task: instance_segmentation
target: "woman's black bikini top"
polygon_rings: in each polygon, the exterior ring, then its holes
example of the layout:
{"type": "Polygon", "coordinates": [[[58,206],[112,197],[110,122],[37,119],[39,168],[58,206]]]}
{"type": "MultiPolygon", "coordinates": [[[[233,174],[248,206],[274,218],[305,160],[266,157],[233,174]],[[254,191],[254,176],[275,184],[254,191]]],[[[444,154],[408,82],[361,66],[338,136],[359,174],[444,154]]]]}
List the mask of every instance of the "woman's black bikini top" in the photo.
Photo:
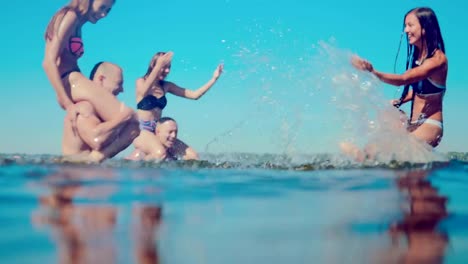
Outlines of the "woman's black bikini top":
{"type": "Polygon", "coordinates": [[[411,86],[413,90],[416,94],[424,96],[436,94],[443,94],[447,88],[444,86],[436,83],[427,77],[426,79],[420,81],[415,83],[411,84],[411,86]]]}
{"type": "Polygon", "coordinates": [[[151,110],[155,108],[159,108],[159,109],[163,110],[167,104],[167,100],[165,96],[163,95],[162,97],[158,98],[153,95],[146,95],[137,105],[137,109],[144,110],[151,110]]]}
{"type": "MultiPolygon", "coordinates": [[[[410,84],[414,92],[420,96],[426,96],[438,94],[444,94],[447,88],[443,85],[435,83],[435,82],[428,77],[428,78],[421,80],[421,81],[410,84]]],[[[414,68],[421,65],[422,63],[423,62],[415,61],[412,68],[414,68]]]]}
{"type": "MultiPolygon", "coordinates": [[[[167,104],[167,100],[164,94],[160,99],[153,95],[146,95],[137,105],[137,109],[142,110],[151,110],[157,108],[163,110],[167,104]]],[[[164,81],[160,81],[160,86],[163,87],[164,85],[164,81]]]]}

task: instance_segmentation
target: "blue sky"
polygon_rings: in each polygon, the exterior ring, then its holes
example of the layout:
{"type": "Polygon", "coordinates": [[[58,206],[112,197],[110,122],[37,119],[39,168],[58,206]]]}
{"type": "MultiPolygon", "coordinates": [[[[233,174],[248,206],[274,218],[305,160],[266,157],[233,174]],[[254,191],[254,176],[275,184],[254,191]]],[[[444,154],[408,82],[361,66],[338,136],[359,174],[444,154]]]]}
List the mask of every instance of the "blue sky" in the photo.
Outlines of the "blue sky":
{"type": "MultiPolygon", "coordinates": [[[[151,56],[158,51],[172,50],[175,54],[169,79],[183,87],[196,89],[207,81],[218,63],[225,62],[225,73],[208,93],[197,102],[169,95],[164,115],[173,117],[179,121],[179,137],[199,151],[220,152],[238,151],[255,152],[282,152],[290,150],[304,152],[334,152],[338,150],[337,143],[344,138],[344,128],[338,124],[340,111],[329,102],[334,90],[319,84],[324,72],[316,62],[327,63],[327,57],[321,53],[320,43],[327,43],[337,56],[354,52],[370,60],[378,70],[392,72],[404,15],[410,9],[417,6],[431,6],[436,12],[440,22],[450,66],[447,92],[444,102],[444,117],[445,133],[439,151],[468,151],[468,142],[465,138],[468,128],[464,120],[467,108],[468,89],[466,31],[468,23],[463,17],[461,10],[468,10],[467,1],[399,1],[387,2],[364,0],[351,1],[339,0],[322,1],[318,4],[308,0],[276,1],[253,0],[159,1],[148,0],[132,1],[118,0],[108,17],[94,25],[86,24],[82,30],[86,54],[78,61],[83,72],[88,73],[94,63],[103,60],[115,62],[124,69],[125,92],[118,97],[131,107],[135,107],[134,81],[145,72],[151,56]]],[[[7,1],[4,15],[0,18],[3,40],[1,45],[0,76],[2,85],[1,108],[0,153],[59,154],[64,113],[57,104],[54,92],[41,66],[44,49],[43,33],[53,13],[68,2],[60,0],[21,2],[7,1]]],[[[379,88],[385,101],[396,95],[394,87],[383,85],[379,88]]],[[[402,72],[406,46],[403,42],[397,72],[402,72]]]]}

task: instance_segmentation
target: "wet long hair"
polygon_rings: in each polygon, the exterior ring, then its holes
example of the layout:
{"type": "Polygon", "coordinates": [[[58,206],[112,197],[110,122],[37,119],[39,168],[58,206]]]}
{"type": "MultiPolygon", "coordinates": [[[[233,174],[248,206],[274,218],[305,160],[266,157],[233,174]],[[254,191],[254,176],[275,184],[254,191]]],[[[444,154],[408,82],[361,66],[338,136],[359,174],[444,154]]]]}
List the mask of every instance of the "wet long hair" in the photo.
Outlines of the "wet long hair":
{"type": "Polygon", "coordinates": [[[88,12],[91,6],[92,6],[93,0],[72,0],[69,4],[62,8],[53,16],[48,25],[45,34],[45,39],[47,40],[51,40],[56,32],[57,34],[56,26],[61,25],[60,24],[64,17],[67,12],[72,11],[76,12],[78,16],[85,16],[88,12]]]}
{"type": "Polygon", "coordinates": [[[141,78],[145,79],[149,76],[153,69],[156,65],[157,61],[161,56],[166,54],[166,52],[157,52],[152,58],[149,64],[147,71],[143,77],[141,78]]]}
{"type": "MultiPolygon", "coordinates": [[[[421,31],[424,29],[424,34],[421,32],[422,48],[426,50],[427,58],[432,57],[437,49],[438,49],[445,53],[445,47],[440,28],[438,20],[435,13],[431,8],[427,7],[419,7],[411,10],[406,13],[404,17],[403,26],[403,30],[405,27],[405,20],[407,16],[411,13],[415,14],[421,26],[421,31]]],[[[411,45],[408,40],[408,35],[407,37],[407,51],[406,70],[410,69],[414,67],[421,51],[414,45],[411,45]]],[[[409,91],[410,84],[404,85],[404,88],[400,100],[401,101],[406,97],[409,91]]],[[[395,66],[396,64],[397,57],[395,60],[395,66]]],[[[401,38],[400,40],[400,47],[401,45],[401,38]]],[[[402,33],[402,38],[404,33],[402,33]]],[[[398,51],[399,54],[399,48],[398,51]]]]}

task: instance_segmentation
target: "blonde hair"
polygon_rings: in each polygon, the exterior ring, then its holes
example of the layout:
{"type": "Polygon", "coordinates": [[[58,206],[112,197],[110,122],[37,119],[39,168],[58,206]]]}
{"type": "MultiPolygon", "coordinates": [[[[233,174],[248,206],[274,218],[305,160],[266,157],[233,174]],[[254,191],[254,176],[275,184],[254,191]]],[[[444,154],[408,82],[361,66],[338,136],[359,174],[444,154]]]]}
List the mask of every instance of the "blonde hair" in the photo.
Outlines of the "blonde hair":
{"type": "Polygon", "coordinates": [[[143,77],[143,79],[146,79],[152,71],[155,66],[157,61],[161,56],[166,54],[166,52],[160,52],[162,51],[158,52],[152,57],[152,58],[149,65],[146,73],[143,77]]]}
{"type": "Polygon", "coordinates": [[[59,10],[52,18],[47,27],[45,34],[45,39],[48,40],[52,39],[53,36],[57,31],[55,27],[56,24],[59,25],[67,12],[71,10],[72,11],[76,12],[78,16],[85,16],[88,12],[92,4],[93,0],[71,0],[71,2],[67,5],[59,10]]]}

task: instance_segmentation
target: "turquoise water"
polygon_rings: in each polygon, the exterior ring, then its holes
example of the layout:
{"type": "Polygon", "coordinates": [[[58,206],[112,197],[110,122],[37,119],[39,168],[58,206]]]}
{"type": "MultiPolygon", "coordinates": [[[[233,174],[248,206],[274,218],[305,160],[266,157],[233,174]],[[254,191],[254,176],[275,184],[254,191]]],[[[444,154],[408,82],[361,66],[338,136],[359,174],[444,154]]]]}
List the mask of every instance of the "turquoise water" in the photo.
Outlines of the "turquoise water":
{"type": "Polygon", "coordinates": [[[229,158],[209,157],[203,162],[140,163],[115,160],[98,166],[61,163],[59,157],[47,156],[0,155],[0,233],[0,263],[466,263],[468,258],[468,207],[466,196],[468,189],[468,165],[465,154],[451,153],[448,162],[420,164],[396,163],[368,165],[364,166],[343,161],[330,155],[318,155],[306,162],[301,159],[288,159],[281,156],[238,155],[236,162],[228,162],[229,158]]]}

